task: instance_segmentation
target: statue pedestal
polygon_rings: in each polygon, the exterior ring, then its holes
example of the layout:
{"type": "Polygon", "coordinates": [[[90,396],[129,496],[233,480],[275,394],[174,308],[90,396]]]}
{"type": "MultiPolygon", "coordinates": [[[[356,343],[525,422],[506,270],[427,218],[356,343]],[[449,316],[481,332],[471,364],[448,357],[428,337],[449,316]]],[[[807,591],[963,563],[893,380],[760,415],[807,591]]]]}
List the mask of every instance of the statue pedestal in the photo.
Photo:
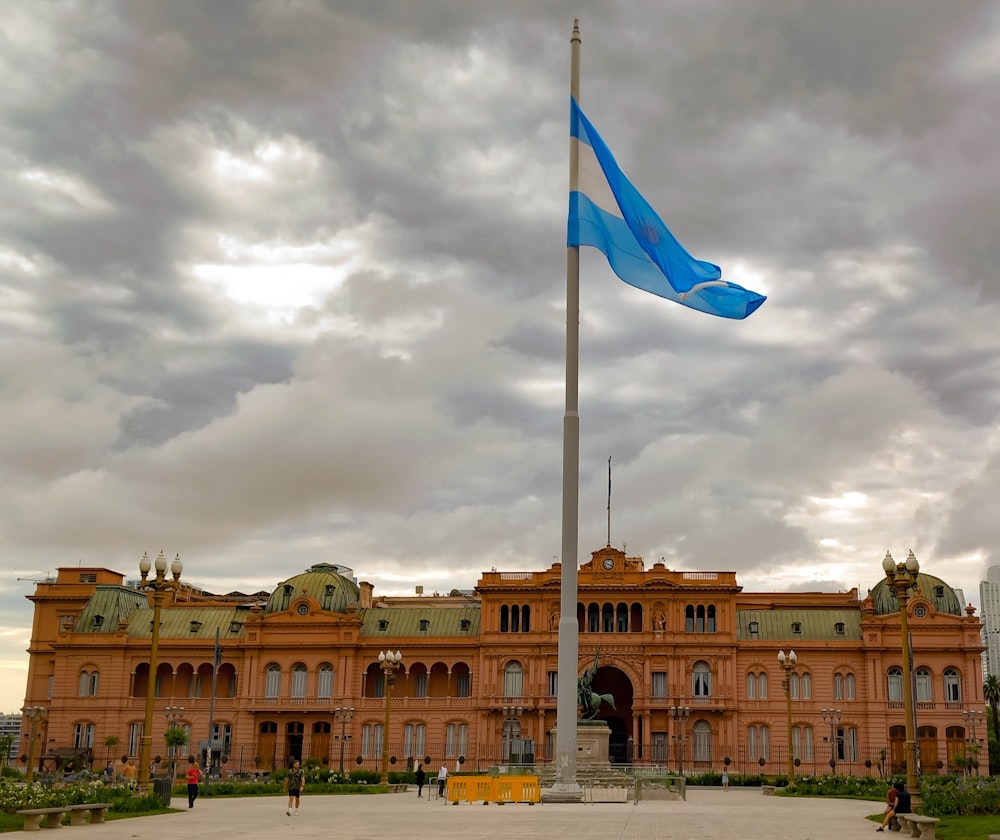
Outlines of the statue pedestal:
{"type": "Polygon", "coordinates": [[[607,765],[609,761],[609,750],[610,728],[604,720],[577,720],[577,764],[596,764],[607,765]]]}

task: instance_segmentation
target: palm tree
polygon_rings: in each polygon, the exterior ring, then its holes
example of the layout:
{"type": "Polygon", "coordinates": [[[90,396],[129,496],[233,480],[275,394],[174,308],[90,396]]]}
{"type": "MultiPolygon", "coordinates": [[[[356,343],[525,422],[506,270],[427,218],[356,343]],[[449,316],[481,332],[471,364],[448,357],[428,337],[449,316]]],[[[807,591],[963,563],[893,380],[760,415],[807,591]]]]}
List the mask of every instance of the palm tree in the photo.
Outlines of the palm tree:
{"type": "Polygon", "coordinates": [[[995,674],[990,674],[986,679],[983,686],[984,697],[990,708],[993,725],[994,740],[1000,741],[1000,678],[995,674]]]}
{"type": "Polygon", "coordinates": [[[104,740],[104,745],[106,748],[106,761],[110,763],[112,749],[120,743],[120,738],[114,735],[109,735],[104,740]]]}

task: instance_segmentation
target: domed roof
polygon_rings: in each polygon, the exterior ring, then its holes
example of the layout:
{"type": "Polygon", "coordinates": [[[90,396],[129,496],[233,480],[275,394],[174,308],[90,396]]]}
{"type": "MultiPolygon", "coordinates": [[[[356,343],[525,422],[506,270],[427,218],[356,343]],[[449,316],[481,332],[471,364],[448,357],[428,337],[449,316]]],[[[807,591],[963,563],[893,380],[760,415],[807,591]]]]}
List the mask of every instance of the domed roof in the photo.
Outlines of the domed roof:
{"type": "MultiPolygon", "coordinates": [[[[953,589],[941,579],[932,575],[921,572],[917,576],[916,589],[915,593],[929,600],[939,612],[959,616],[963,615],[963,607],[953,589]]],[[[870,596],[873,600],[876,614],[881,615],[899,612],[899,604],[895,594],[888,585],[887,581],[883,579],[870,591],[870,596]]]]}
{"type": "Polygon", "coordinates": [[[322,609],[337,612],[346,612],[351,605],[356,605],[359,601],[360,590],[356,583],[343,573],[344,568],[330,564],[316,564],[303,573],[295,576],[278,585],[271,594],[264,609],[265,614],[280,612],[288,609],[293,601],[302,596],[308,596],[318,601],[322,609]]]}

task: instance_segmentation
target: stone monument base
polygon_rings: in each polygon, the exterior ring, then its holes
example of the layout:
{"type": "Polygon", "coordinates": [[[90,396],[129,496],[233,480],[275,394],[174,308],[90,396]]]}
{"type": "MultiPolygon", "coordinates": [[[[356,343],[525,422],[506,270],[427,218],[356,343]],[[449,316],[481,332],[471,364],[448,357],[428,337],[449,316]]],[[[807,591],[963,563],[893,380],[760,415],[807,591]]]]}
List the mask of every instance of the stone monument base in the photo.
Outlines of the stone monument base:
{"type": "Polygon", "coordinates": [[[609,750],[610,728],[604,720],[577,720],[577,764],[596,764],[607,765],[609,761],[609,750]]]}

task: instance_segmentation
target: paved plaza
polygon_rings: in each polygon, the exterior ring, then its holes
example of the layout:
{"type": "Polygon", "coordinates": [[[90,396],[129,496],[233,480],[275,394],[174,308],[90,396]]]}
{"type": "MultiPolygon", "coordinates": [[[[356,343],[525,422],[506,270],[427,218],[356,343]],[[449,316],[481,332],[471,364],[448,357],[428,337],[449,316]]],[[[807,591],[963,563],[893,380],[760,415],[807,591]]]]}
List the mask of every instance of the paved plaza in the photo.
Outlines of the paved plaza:
{"type": "Polygon", "coordinates": [[[881,810],[878,802],[762,796],[760,789],[690,789],[686,801],[656,801],[634,804],[450,804],[441,800],[417,798],[415,788],[408,792],[382,795],[303,796],[299,816],[286,817],[284,797],[259,797],[240,799],[200,798],[193,810],[187,810],[185,798],[175,797],[172,805],[184,809],[178,813],[114,821],[100,826],[71,827],[64,830],[66,840],[99,833],[101,840],[189,840],[196,837],[232,836],[245,840],[273,840],[277,836],[323,840],[337,838],[394,837],[433,840],[562,840],[703,840],[834,840],[875,839],[876,824],[864,818],[881,810]]]}

